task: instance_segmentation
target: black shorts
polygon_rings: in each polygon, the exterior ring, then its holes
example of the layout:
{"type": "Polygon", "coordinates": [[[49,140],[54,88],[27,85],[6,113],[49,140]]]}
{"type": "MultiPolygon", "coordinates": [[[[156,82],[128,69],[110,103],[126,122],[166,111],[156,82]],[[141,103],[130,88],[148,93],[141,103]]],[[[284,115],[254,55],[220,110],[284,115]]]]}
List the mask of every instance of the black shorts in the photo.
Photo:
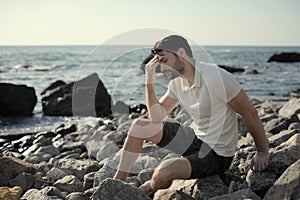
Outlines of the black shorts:
{"type": "Polygon", "coordinates": [[[192,170],[190,178],[201,178],[213,175],[221,174],[229,168],[232,161],[233,157],[225,157],[219,155],[205,143],[196,136],[193,130],[189,127],[181,125],[178,123],[169,122],[165,122],[164,124],[162,140],[157,144],[157,146],[168,149],[188,159],[192,167],[192,170]]]}

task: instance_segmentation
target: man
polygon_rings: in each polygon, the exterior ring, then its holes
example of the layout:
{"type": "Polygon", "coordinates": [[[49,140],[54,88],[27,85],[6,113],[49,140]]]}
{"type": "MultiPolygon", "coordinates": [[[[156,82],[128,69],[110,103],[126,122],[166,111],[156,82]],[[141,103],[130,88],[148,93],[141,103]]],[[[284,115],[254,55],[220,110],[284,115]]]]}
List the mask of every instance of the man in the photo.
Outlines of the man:
{"type": "Polygon", "coordinates": [[[139,187],[145,194],[149,195],[159,189],[168,188],[174,179],[186,179],[199,178],[222,173],[230,166],[237,144],[237,113],[241,115],[250,133],[254,139],[257,150],[251,164],[251,169],[255,171],[262,171],[267,167],[269,162],[268,143],[263,127],[256,110],[249,101],[245,93],[232,75],[213,64],[201,63],[194,60],[191,48],[186,39],[177,35],[170,35],[155,44],[152,50],[154,56],[145,67],[146,75],[146,102],[150,119],[136,119],[132,124],[125,142],[118,169],[114,178],[125,181],[132,166],[139,154],[145,140],[152,142],[160,147],[164,147],[182,155],[178,158],[171,158],[164,161],[155,169],[151,180],[139,187]],[[166,117],[179,103],[189,114],[193,120],[192,124],[188,127],[176,123],[164,122],[166,117]],[[159,64],[163,73],[172,79],[164,96],[159,101],[156,95],[154,85],[155,70],[159,64]]]}

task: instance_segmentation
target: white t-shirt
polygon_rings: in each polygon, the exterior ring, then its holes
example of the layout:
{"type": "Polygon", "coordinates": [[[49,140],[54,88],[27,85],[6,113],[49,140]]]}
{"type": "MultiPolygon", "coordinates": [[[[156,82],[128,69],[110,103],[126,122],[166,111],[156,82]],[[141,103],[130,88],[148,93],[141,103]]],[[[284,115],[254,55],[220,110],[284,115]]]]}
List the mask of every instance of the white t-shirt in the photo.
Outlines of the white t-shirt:
{"type": "Polygon", "coordinates": [[[168,86],[167,95],[178,100],[180,105],[187,111],[193,120],[191,126],[194,130],[196,135],[203,141],[207,143],[210,147],[214,149],[216,153],[222,156],[233,156],[237,145],[238,134],[237,125],[237,114],[227,103],[237,95],[241,89],[241,87],[233,75],[213,64],[203,63],[196,63],[194,85],[190,87],[187,81],[181,77],[178,77],[170,81],[168,86]]]}

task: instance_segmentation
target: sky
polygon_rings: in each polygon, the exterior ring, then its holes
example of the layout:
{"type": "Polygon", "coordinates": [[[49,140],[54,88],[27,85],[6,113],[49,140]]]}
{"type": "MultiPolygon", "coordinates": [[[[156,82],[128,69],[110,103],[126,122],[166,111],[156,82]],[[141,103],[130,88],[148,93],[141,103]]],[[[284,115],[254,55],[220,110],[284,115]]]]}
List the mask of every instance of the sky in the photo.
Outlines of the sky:
{"type": "MultiPolygon", "coordinates": [[[[202,45],[251,45],[274,46],[300,46],[300,0],[294,0],[180,0],[98,0],[0,0],[0,45],[94,45],[101,44],[125,33],[137,30],[158,29],[169,30],[187,36],[202,45]]],[[[152,44],[146,33],[141,40],[136,40],[132,37],[116,42],[122,44],[152,44]]]]}

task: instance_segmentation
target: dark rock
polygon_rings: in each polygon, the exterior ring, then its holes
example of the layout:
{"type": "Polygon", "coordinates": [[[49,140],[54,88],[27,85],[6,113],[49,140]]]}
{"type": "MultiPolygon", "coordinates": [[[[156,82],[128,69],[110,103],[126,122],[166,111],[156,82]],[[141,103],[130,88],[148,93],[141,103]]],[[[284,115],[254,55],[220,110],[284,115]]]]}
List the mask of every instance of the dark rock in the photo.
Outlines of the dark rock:
{"type": "Polygon", "coordinates": [[[300,159],[299,159],[288,168],[287,168],[284,172],[280,177],[268,191],[264,198],[264,200],[286,199],[299,199],[300,189],[300,163],[300,159]],[[297,196],[299,198],[294,198],[297,196]]]}
{"type": "Polygon", "coordinates": [[[37,102],[37,98],[35,93],[35,89],[31,87],[28,87],[24,85],[17,85],[6,83],[0,83],[0,116],[31,116],[34,108],[37,102]]]}
{"type": "Polygon", "coordinates": [[[111,109],[111,98],[103,84],[98,75],[94,73],[83,79],[66,85],[62,85],[58,87],[51,90],[46,91],[42,96],[42,102],[43,110],[44,114],[52,116],[88,116],[107,117],[111,117],[112,112],[111,109]]]}
{"type": "Polygon", "coordinates": [[[22,188],[23,193],[24,193],[33,186],[35,179],[35,178],[32,174],[24,173],[25,172],[21,173],[16,177],[13,179],[9,180],[9,185],[10,187],[19,186],[22,188]]]}
{"type": "Polygon", "coordinates": [[[114,199],[123,200],[129,200],[127,199],[134,200],[150,200],[150,198],[137,188],[131,186],[121,181],[108,178],[101,183],[99,187],[96,191],[92,196],[92,199],[95,200],[114,199]]]}
{"type": "Polygon", "coordinates": [[[130,113],[134,112],[135,113],[141,113],[142,114],[146,112],[147,110],[147,106],[143,104],[135,104],[131,106],[130,107],[130,113]]]}
{"type": "Polygon", "coordinates": [[[34,136],[32,135],[26,135],[19,139],[14,141],[12,141],[12,146],[15,148],[22,148],[32,145],[34,140],[34,136]]]}
{"type": "Polygon", "coordinates": [[[297,130],[284,130],[279,133],[269,138],[269,147],[271,147],[272,148],[277,146],[281,144],[286,141],[298,132],[297,130]]]}
{"type": "Polygon", "coordinates": [[[70,193],[66,198],[66,200],[89,200],[89,197],[83,193],[81,192],[72,192],[74,193],[70,193]]]}
{"type": "Polygon", "coordinates": [[[245,71],[245,69],[241,68],[232,67],[223,65],[218,65],[219,67],[231,73],[240,73],[245,71]]]}
{"type": "Polygon", "coordinates": [[[155,169],[153,168],[147,168],[149,169],[145,169],[141,171],[138,175],[138,177],[137,177],[140,184],[141,185],[145,183],[146,181],[150,180],[153,174],[155,169]]]}
{"type": "Polygon", "coordinates": [[[270,57],[267,62],[300,62],[300,53],[294,52],[282,52],[284,53],[276,54],[275,54],[270,57]]]}
{"type": "Polygon", "coordinates": [[[206,199],[216,196],[220,196],[228,193],[228,188],[218,175],[214,176],[212,176],[204,178],[199,179],[197,186],[201,194],[201,198],[206,199]]]}
{"type": "Polygon", "coordinates": [[[93,187],[94,179],[95,172],[91,172],[85,175],[83,181],[84,179],[83,185],[85,190],[87,190],[93,187]]]}
{"type": "Polygon", "coordinates": [[[43,95],[48,91],[53,90],[63,85],[67,85],[64,81],[60,80],[56,81],[55,82],[51,84],[41,92],[41,95],[43,95]]]}
{"type": "Polygon", "coordinates": [[[31,174],[36,172],[36,168],[31,164],[17,158],[9,157],[1,157],[0,160],[0,186],[7,186],[9,181],[17,176],[21,173],[26,172],[31,174]]]}

